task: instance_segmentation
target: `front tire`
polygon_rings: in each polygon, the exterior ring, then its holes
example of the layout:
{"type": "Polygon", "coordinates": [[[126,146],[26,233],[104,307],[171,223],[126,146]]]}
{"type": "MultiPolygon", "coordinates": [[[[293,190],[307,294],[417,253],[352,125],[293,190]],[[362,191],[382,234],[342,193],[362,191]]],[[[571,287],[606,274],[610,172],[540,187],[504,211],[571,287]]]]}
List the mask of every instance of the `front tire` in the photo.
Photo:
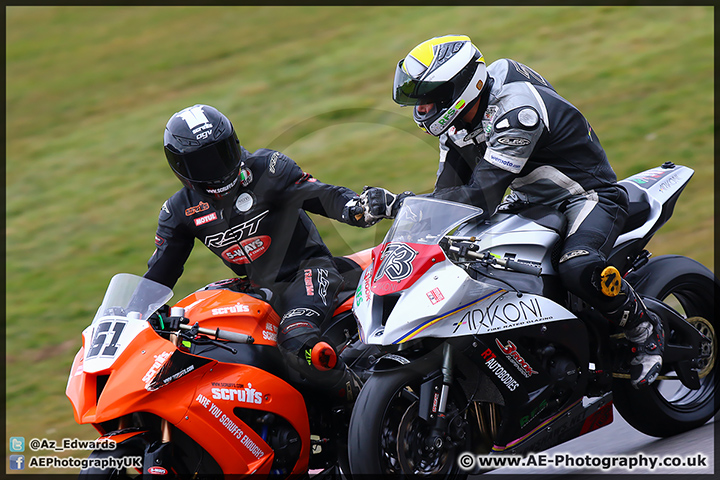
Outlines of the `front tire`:
{"type": "MultiPolygon", "coordinates": [[[[470,435],[466,424],[460,435],[465,437],[464,445],[460,446],[447,442],[439,449],[428,453],[424,448],[423,442],[430,430],[430,426],[418,416],[419,393],[423,378],[438,368],[436,367],[417,369],[412,364],[397,370],[374,373],[363,387],[354,407],[348,433],[350,471],[352,475],[431,475],[449,479],[465,478],[467,474],[459,469],[457,458],[461,452],[469,450],[470,435]]],[[[451,387],[451,393],[446,412],[457,411],[465,406],[461,398],[460,387],[456,384],[451,387]]]]}
{"type": "MultiPolygon", "coordinates": [[[[692,390],[686,387],[678,380],[657,380],[645,389],[635,390],[626,379],[613,379],[613,394],[616,407],[625,420],[636,429],[650,436],[665,437],[689,431],[706,423],[719,410],[715,400],[720,376],[717,369],[718,349],[718,322],[715,313],[715,298],[720,298],[720,284],[710,270],[693,260],[678,256],[662,256],[654,259],[629,280],[641,295],[653,297],[672,307],[712,341],[704,353],[708,356],[700,365],[700,389],[692,390]]],[[[660,374],[666,376],[674,374],[666,364],[660,374]]],[[[666,342],[673,339],[674,331],[665,332],[666,342]]]]}

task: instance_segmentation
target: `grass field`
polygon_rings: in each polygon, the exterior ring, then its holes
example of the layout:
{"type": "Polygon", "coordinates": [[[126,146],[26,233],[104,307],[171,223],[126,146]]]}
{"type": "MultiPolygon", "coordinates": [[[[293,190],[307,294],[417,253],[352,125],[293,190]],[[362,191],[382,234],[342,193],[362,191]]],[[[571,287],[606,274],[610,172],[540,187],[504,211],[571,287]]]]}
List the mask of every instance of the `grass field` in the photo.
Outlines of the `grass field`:
{"type": "MultiPolygon", "coordinates": [[[[675,215],[648,247],[655,255],[674,253],[690,256],[713,268],[714,36],[713,7],[6,7],[6,155],[6,436],[93,439],[93,427],[76,425],[64,391],[71,360],[81,343],[80,332],[90,322],[111,276],[117,272],[144,273],[161,204],[181,186],[165,163],[161,141],[165,122],[176,111],[198,102],[216,106],[233,121],[242,144],[251,151],[265,146],[283,151],[320,180],[361,190],[364,185],[381,185],[392,190],[431,191],[437,166],[437,140],[422,133],[412,122],[411,112],[392,103],[390,92],[395,65],[413,46],[430,37],[450,33],[468,33],[489,62],[507,56],[534,67],[585,114],[599,136],[619,177],[625,177],[669,160],[695,168],[696,175],[678,203],[675,215]]],[[[389,223],[362,231],[321,218],[316,222],[334,254],[345,254],[377,244],[389,223]]],[[[194,252],[176,289],[176,300],[207,283],[232,275],[201,244],[194,252]]]]}

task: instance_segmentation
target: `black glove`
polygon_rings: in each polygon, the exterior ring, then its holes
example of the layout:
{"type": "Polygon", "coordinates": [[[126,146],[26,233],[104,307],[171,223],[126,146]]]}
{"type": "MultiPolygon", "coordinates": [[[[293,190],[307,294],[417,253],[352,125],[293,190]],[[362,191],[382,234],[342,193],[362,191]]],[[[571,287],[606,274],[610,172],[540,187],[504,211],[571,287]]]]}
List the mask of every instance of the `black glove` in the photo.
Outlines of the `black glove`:
{"type": "Polygon", "coordinates": [[[360,197],[356,197],[346,203],[342,212],[342,221],[353,226],[357,226],[365,228],[370,226],[379,221],[379,218],[373,221],[369,222],[364,214],[364,209],[360,197]]]}
{"type": "Polygon", "coordinates": [[[364,207],[365,217],[366,221],[371,221],[376,222],[382,218],[395,218],[403,200],[408,197],[416,195],[412,192],[408,191],[396,195],[383,188],[377,187],[365,187],[361,197],[364,207]]]}

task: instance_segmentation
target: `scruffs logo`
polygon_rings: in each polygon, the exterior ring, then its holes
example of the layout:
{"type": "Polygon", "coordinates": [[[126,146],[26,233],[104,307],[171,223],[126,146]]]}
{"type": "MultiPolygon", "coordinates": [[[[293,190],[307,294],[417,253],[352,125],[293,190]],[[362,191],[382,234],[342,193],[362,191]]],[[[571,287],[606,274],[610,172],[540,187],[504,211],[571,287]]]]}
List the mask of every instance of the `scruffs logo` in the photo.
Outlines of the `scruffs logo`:
{"type": "Polygon", "coordinates": [[[220,400],[233,401],[252,404],[262,404],[263,400],[263,393],[252,388],[252,384],[248,383],[247,387],[243,389],[225,388],[212,388],[211,390],[213,399],[220,400]]]}
{"type": "Polygon", "coordinates": [[[513,342],[508,340],[508,343],[505,347],[496,337],[495,342],[501,350],[516,366],[521,373],[527,378],[534,374],[538,374],[538,372],[533,369],[517,351],[517,347],[513,342]]]}
{"type": "Polygon", "coordinates": [[[195,225],[198,226],[217,220],[217,215],[214,211],[213,213],[200,217],[194,220],[195,225]]]}
{"type": "Polygon", "coordinates": [[[211,314],[214,315],[222,315],[238,313],[246,313],[250,312],[250,306],[243,304],[236,304],[236,305],[225,307],[221,307],[212,309],[211,314]]]}
{"type": "Polygon", "coordinates": [[[155,356],[155,361],[151,367],[143,377],[142,381],[146,383],[150,382],[154,377],[160,370],[165,363],[171,356],[171,352],[167,351],[155,356]]]}

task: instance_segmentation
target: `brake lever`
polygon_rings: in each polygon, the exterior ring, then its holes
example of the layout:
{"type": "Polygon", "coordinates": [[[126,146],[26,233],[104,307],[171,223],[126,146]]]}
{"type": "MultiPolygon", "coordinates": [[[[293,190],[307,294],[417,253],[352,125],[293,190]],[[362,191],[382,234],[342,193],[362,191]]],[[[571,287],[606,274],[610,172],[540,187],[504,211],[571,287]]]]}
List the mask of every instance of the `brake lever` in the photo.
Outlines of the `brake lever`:
{"type": "Polygon", "coordinates": [[[213,345],[226,350],[233,354],[237,354],[237,350],[219,341],[206,338],[196,338],[199,332],[199,326],[197,322],[193,326],[188,329],[184,329],[178,333],[179,336],[189,341],[198,345],[213,345]]]}

